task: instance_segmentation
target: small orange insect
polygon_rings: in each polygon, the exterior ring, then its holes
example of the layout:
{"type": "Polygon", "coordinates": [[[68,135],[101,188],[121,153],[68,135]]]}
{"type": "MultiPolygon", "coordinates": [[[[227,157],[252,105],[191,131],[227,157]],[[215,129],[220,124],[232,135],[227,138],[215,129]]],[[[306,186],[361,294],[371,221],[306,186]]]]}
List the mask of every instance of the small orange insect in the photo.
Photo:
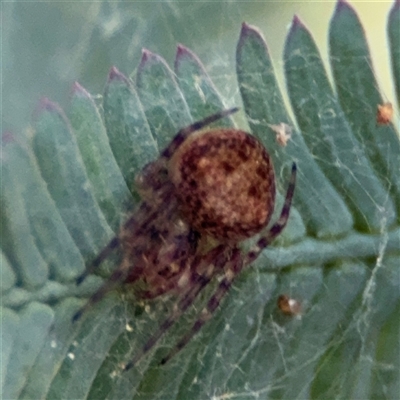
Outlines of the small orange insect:
{"type": "Polygon", "coordinates": [[[382,105],[378,105],[377,107],[377,111],[376,120],[379,125],[386,125],[390,123],[392,119],[393,115],[393,107],[391,103],[387,102],[382,105]]]}

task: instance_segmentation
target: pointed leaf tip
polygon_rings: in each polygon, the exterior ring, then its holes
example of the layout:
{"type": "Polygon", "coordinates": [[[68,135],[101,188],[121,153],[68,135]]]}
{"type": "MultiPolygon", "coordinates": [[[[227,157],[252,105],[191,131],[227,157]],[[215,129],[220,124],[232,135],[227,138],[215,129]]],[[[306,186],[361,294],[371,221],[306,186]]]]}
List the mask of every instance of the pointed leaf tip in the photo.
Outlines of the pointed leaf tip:
{"type": "Polygon", "coordinates": [[[237,47],[237,56],[241,55],[242,48],[246,46],[250,42],[254,44],[261,45],[263,49],[262,51],[268,53],[268,49],[265,38],[260,30],[255,26],[243,22],[237,47]]]}
{"type": "Polygon", "coordinates": [[[261,32],[258,28],[245,22],[242,23],[242,24],[240,36],[240,39],[253,35],[255,35],[261,38],[265,41],[261,32]]]}
{"type": "Polygon", "coordinates": [[[142,51],[142,55],[141,64],[150,60],[159,57],[156,54],[145,48],[143,48],[142,51]]]}
{"type": "Polygon", "coordinates": [[[174,65],[175,71],[178,70],[180,62],[184,60],[185,59],[193,63],[198,65],[204,71],[204,67],[201,62],[197,55],[188,48],[182,44],[178,44],[176,54],[175,61],[174,65]]]}
{"type": "Polygon", "coordinates": [[[3,133],[1,137],[1,141],[3,145],[6,145],[15,141],[15,137],[14,136],[11,132],[7,131],[3,133]]]}
{"type": "Polygon", "coordinates": [[[305,28],[305,26],[301,20],[298,15],[294,14],[296,15],[293,16],[291,29],[304,28],[305,28]]]}
{"type": "Polygon", "coordinates": [[[128,82],[128,78],[123,74],[114,66],[112,66],[109,72],[108,77],[108,82],[115,80],[122,80],[126,82],[128,82]]]}
{"type": "Polygon", "coordinates": [[[177,58],[180,57],[187,55],[191,55],[192,56],[193,54],[187,47],[179,43],[177,46],[176,56],[177,58]]]}
{"type": "Polygon", "coordinates": [[[138,72],[144,68],[147,64],[156,64],[161,63],[167,66],[167,64],[165,60],[159,55],[150,51],[150,50],[143,48],[142,51],[142,57],[140,63],[138,67],[138,72]]]}
{"type": "Polygon", "coordinates": [[[347,10],[351,11],[355,13],[355,11],[353,7],[345,0],[338,0],[334,14],[334,15],[340,12],[346,11],[347,10]]]}
{"type": "Polygon", "coordinates": [[[174,67],[175,71],[178,71],[180,63],[185,60],[191,62],[195,64],[200,65],[200,66],[203,70],[204,68],[200,60],[197,56],[196,54],[195,54],[185,46],[182,44],[178,44],[177,48],[176,46],[176,51],[174,67]]]}
{"type": "Polygon", "coordinates": [[[43,97],[39,102],[33,114],[33,119],[36,120],[42,113],[46,111],[51,113],[54,112],[64,116],[64,113],[60,106],[56,103],[51,101],[51,100],[46,97],[43,97]]]}
{"type": "Polygon", "coordinates": [[[188,48],[185,46],[181,44],[178,44],[176,54],[176,61],[179,59],[186,58],[184,57],[189,58],[196,62],[196,63],[201,64],[201,62],[197,55],[188,48]]]}
{"type": "Polygon", "coordinates": [[[143,48],[142,51],[142,57],[138,66],[137,73],[139,76],[140,74],[140,72],[145,66],[154,56],[154,55],[150,50],[143,48]]]}
{"type": "Polygon", "coordinates": [[[297,15],[294,15],[293,20],[292,18],[292,23],[289,29],[289,32],[286,39],[286,45],[292,41],[294,36],[300,31],[305,31],[309,33],[309,32],[305,25],[304,24],[297,15]]]}
{"type": "Polygon", "coordinates": [[[75,95],[87,98],[89,98],[91,97],[88,91],[81,85],[80,85],[76,80],[72,86],[71,93],[73,97],[75,95]]]}
{"type": "Polygon", "coordinates": [[[253,28],[250,24],[249,24],[245,22],[243,22],[241,27],[241,31],[240,35],[242,36],[247,34],[254,29],[253,28]]]}
{"type": "Polygon", "coordinates": [[[45,97],[41,98],[38,105],[39,109],[53,110],[55,107],[55,103],[52,102],[49,98],[45,97]]]}

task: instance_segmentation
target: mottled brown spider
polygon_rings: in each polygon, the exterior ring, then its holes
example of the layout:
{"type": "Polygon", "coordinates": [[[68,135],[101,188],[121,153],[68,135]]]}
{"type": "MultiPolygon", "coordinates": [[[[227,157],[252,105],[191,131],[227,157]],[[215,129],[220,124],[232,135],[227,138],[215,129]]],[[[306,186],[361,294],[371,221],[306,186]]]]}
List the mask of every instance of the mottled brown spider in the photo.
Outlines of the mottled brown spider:
{"type": "Polygon", "coordinates": [[[132,360],[124,366],[127,371],[139,361],[190,306],[201,291],[214,277],[221,276],[219,285],[192,327],[161,362],[165,363],[186,345],[193,336],[211,316],[241,270],[257,258],[260,253],[284,228],[288,219],[295,186],[296,166],[293,162],[291,176],[280,218],[268,231],[264,232],[248,253],[242,254],[238,244],[245,239],[252,237],[266,227],[274,210],[275,198],[275,179],[273,166],[269,155],[263,145],[253,136],[241,130],[230,128],[205,128],[210,124],[235,112],[238,108],[233,108],[215,114],[180,130],[158,159],[144,167],[137,177],[136,182],[142,201],[137,210],[122,227],[119,232],[95,259],[85,273],[77,279],[78,284],[118,247],[122,249],[123,258],[120,265],[103,285],[73,317],[73,321],[77,321],[89,307],[103,298],[106,293],[122,284],[140,282],[146,287],[137,293],[139,298],[152,299],[166,293],[173,293],[179,298],[170,315],[132,360]]]}

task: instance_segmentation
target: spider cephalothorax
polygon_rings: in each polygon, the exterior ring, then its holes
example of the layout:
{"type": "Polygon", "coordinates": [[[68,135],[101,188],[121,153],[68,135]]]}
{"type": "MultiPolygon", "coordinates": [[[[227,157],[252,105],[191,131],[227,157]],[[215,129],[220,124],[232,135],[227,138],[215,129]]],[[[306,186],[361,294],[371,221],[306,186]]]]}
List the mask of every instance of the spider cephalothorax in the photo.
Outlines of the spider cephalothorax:
{"type": "Polygon", "coordinates": [[[168,292],[176,294],[179,299],[171,314],[161,325],[157,333],[150,338],[143,348],[124,368],[129,369],[146,353],[193,302],[202,289],[215,277],[222,276],[217,289],[188,333],[162,361],[166,362],[183,347],[210,317],[242,268],[254,260],[284,228],[288,220],[295,183],[296,167],[294,163],[290,181],[280,218],[267,232],[263,233],[251,250],[243,255],[238,246],[239,242],[253,236],[267,226],[274,208],[275,200],[275,180],[272,162],[265,148],[256,138],[241,130],[224,128],[204,129],[211,123],[237,111],[236,108],[220,112],[180,130],[158,159],[146,166],[137,176],[136,184],[143,201],[132,216],[122,227],[119,233],[103,250],[83,275],[78,278],[78,284],[103,261],[117,247],[121,248],[123,255],[121,264],[103,285],[75,315],[73,321],[79,319],[85,310],[98,301],[110,290],[121,284],[141,281],[145,288],[137,292],[138,297],[153,298],[168,292]]]}

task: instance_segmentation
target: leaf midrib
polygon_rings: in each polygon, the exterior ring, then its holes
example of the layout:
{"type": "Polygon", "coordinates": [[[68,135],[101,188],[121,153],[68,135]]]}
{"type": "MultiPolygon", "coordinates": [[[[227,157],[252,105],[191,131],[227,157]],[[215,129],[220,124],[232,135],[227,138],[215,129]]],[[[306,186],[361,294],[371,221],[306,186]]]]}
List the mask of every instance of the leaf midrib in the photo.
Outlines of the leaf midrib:
{"type": "MultiPolygon", "coordinates": [[[[295,265],[305,265],[322,264],[350,258],[356,259],[377,256],[381,250],[382,242],[385,246],[385,255],[399,250],[400,226],[384,234],[363,234],[352,232],[342,239],[334,240],[320,240],[307,237],[297,243],[284,247],[271,247],[262,253],[261,257],[253,264],[262,269],[266,269],[270,272],[295,265]],[[386,235],[386,244],[383,241],[386,235]]],[[[32,292],[19,288],[13,288],[2,297],[3,307],[18,308],[33,301],[48,303],[72,296],[72,295],[87,296],[96,289],[99,283],[96,278],[96,282],[80,289],[75,288],[75,283],[65,284],[50,280],[38,290],[32,292]]]]}

